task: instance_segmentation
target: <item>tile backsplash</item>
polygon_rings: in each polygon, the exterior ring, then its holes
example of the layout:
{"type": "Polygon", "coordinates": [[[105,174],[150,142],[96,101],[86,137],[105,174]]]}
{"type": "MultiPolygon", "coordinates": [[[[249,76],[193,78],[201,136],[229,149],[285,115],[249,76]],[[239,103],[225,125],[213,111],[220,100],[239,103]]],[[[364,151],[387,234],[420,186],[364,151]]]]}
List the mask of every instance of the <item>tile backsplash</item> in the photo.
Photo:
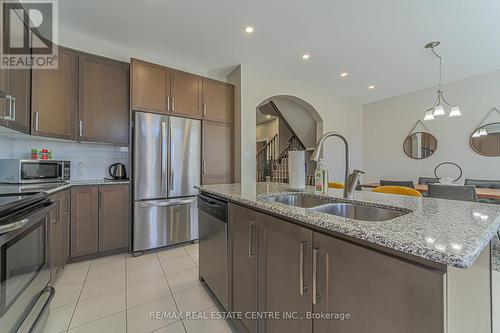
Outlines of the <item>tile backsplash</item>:
{"type": "Polygon", "coordinates": [[[129,175],[128,160],[128,147],[124,147],[102,144],[84,143],[80,143],[65,141],[54,141],[46,139],[41,140],[34,137],[26,136],[21,138],[15,137],[13,139],[3,136],[0,139],[0,158],[31,159],[31,148],[45,148],[53,151],[53,158],[57,160],[69,160],[71,163],[71,180],[101,179],[105,177],[110,177],[107,170],[110,165],[118,162],[126,165],[127,175],[129,175]]]}

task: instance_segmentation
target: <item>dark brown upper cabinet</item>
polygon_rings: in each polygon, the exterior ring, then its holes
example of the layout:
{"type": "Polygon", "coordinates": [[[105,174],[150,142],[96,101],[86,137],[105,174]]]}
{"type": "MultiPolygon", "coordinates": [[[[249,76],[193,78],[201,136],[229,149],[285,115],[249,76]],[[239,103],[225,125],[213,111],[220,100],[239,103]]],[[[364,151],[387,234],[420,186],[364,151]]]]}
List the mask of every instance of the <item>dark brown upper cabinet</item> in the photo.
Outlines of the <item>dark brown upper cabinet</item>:
{"type": "Polygon", "coordinates": [[[137,110],[164,113],[169,113],[170,85],[170,69],[161,66],[136,59],[131,59],[131,74],[132,80],[131,84],[132,98],[132,109],[137,110]]]}
{"type": "Polygon", "coordinates": [[[233,120],[234,98],[234,86],[230,84],[206,78],[203,78],[203,118],[209,120],[225,122],[231,123],[233,120]]]}
{"type": "Polygon", "coordinates": [[[25,133],[29,133],[30,109],[30,90],[31,80],[30,69],[2,69],[0,72],[0,90],[7,95],[0,98],[0,125],[6,127],[25,133]]]}
{"type": "Polygon", "coordinates": [[[233,180],[233,175],[234,171],[233,166],[233,129],[231,124],[204,120],[202,122],[202,185],[231,183],[233,180]]]}
{"type": "Polygon", "coordinates": [[[129,64],[93,55],[83,54],[79,56],[78,109],[77,136],[79,141],[85,141],[124,144],[128,144],[129,136],[129,64]]]}
{"type": "Polygon", "coordinates": [[[31,100],[31,135],[73,140],[75,139],[75,125],[77,101],[77,54],[74,52],[60,46],[58,48],[58,69],[32,69],[31,100]]]}
{"type": "Polygon", "coordinates": [[[132,109],[181,116],[190,118],[201,119],[202,115],[202,77],[189,73],[172,69],[154,64],[135,59],[131,59],[132,90],[132,109]]]}
{"type": "Polygon", "coordinates": [[[196,75],[176,70],[171,70],[171,95],[170,99],[171,103],[170,108],[172,114],[182,116],[199,119],[202,117],[201,106],[202,78],[196,75]]]}

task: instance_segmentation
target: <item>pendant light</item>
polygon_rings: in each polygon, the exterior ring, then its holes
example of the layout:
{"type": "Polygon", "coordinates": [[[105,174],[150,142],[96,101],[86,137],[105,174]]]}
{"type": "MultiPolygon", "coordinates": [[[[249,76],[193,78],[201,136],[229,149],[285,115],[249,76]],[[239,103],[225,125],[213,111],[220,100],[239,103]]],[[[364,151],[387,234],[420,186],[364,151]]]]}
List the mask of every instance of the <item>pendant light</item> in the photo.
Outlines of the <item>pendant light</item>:
{"type": "Polygon", "coordinates": [[[435,41],[429,43],[425,45],[425,48],[430,50],[439,60],[439,78],[436,101],[432,107],[426,110],[424,120],[434,120],[436,117],[445,116],[446,112],[444,108],[445,105],[451,108],[448,117],[452,118],[461,116],[461,112],[458,105],[450,105],[444,97],[442,86],[442,57],[434,50],[440,43],[439,41],[435,41]]]}

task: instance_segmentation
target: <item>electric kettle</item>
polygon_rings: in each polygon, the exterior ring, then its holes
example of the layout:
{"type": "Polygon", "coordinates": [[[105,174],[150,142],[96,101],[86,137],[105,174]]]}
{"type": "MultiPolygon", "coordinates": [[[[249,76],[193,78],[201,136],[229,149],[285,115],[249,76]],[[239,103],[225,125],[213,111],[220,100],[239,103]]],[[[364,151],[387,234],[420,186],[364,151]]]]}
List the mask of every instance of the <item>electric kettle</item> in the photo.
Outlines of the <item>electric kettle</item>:
{"type": "Polygon", "coordinates": [[[127,176],[126,172],[125,165],[121,163],[115,163],[111,165],[110,165],[108,169],[109,174],[113,179],[117,180],[124,179],[128,179],[127,176]]]}

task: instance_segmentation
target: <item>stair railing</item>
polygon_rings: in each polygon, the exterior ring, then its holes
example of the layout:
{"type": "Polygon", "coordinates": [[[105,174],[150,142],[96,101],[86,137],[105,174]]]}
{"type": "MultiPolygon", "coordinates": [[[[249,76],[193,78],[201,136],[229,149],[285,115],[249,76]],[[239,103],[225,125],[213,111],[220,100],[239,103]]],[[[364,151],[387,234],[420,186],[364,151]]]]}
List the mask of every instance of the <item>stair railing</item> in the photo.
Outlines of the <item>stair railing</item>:
{"type": "Polygon", "coordinates": [[[257,181],[265,181],[267,176],[272,176],[272,166],[273,162],[276,158],[277,153],[278,149],[278,135],[275,135],[272,139],[268,141],[264,147],[260,149],[256,156],[256,160],[257,164],[256,168],[257,172],[257,181]]]}

